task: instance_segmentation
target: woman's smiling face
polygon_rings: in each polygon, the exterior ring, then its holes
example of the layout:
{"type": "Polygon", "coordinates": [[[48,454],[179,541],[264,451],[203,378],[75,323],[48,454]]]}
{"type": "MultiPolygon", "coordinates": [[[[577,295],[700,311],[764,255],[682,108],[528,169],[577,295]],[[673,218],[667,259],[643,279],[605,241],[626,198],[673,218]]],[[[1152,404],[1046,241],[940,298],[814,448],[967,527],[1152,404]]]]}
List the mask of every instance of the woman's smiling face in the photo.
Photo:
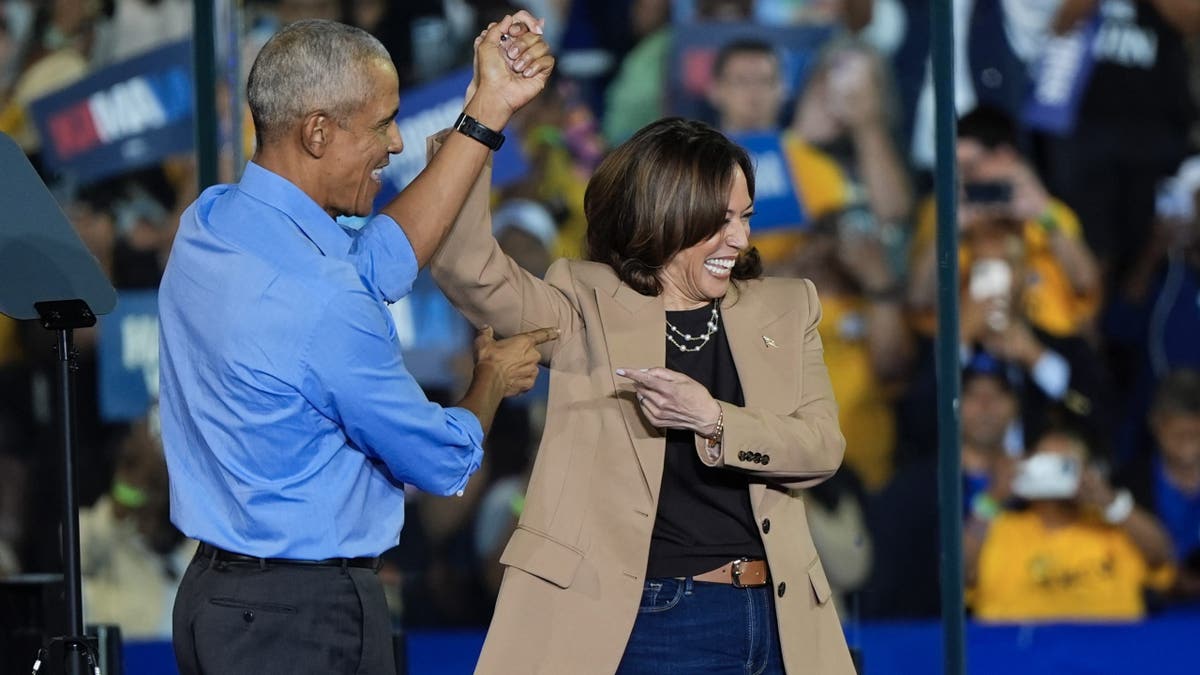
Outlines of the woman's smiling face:
{"type": "Polygon", "coordinates": [[[747,248],[753,205],[746,178],[740,166],[735,165],[724,225],[706,240],[678,252],[665,264],[661,273],[662,293],[666,309],[677,310],[697,308],[725,295],[729,287],[732,270],[740,253],[747,248]]]}

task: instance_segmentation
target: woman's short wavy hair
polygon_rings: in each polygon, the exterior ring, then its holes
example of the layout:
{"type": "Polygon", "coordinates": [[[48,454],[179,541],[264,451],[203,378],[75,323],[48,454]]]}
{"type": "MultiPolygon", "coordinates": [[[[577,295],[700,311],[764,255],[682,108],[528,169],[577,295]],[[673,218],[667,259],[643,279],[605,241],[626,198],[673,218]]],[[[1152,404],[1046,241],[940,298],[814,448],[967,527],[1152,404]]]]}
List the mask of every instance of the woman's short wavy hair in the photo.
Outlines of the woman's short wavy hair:
{"type": "MultiPolygon", "coordinates": [[[[663,291],[659,273],[672,256],[713,236],[723,227],[736,166],[743,171],[752,200],[755,188],[753,167],[748,152],[705,123],[677,118],[665,118],[640,129],[633,137],[612,151],[600,165],[586,188],[584,206],[588,224],[586,259],[610,265],[624,282],[643,295],[657,296],[663,291]]],[[[739,256],[730,276],[734,281],[757,278],[762,274],[762,263],[755,248],[749,248],[739,256]]]]}

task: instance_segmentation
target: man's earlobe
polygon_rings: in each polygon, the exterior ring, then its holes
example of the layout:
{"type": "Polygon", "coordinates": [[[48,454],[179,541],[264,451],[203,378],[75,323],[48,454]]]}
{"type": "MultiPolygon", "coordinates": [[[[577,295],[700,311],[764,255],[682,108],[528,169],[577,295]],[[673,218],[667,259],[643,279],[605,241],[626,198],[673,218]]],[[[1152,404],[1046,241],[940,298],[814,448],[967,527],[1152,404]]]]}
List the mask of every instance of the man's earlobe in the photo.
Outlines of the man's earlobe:
{"type": "Polygon", "coordinates": [[[308,154],[315,158],[319,158],[323,156],[329,145],[332,121],[325,113],[319,111],[310,113],[304,118],[300,128],[301,142],[308,154]]]}

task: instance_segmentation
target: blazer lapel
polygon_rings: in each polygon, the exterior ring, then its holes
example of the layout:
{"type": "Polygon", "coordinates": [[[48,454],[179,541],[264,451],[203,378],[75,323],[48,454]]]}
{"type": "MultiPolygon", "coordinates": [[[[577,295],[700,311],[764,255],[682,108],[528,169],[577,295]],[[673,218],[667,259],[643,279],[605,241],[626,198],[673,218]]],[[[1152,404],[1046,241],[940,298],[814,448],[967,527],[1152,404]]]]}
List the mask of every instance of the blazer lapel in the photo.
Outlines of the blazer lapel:
{"type": "Polygon", "coordinates": [[[609,375],[612,379],[617,400],[625,426],[633,446],[649,495],[657,505],[664,463],[665,436],[649,424],[641,414],[632,380],[616,375],[615,368],[640,368],[663,367],[665,363],[665,311],[661,299],[642,295],[621,283],[614,294],[596,288],[597,302],[601,318],[607,350],[612,368],[609,375]]]}

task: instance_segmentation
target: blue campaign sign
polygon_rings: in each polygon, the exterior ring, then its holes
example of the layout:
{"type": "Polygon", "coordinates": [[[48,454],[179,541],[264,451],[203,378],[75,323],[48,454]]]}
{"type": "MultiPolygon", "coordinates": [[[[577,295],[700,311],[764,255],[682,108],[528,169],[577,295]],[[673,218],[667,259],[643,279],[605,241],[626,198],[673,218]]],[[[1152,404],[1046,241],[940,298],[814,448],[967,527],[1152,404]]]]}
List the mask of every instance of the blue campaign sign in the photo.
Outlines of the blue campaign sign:
{"type": "Polygon", "coordinates": [[[171,44],[100,70],[78,82],[32,102],[29,108],[43,142],[43,159],[51,170],[73,174],[79,181],[88,182],[155,163],[169,155],[189,151],[194,147],[193,128],[193,80],[190,63],[191,43],[187,40],[171,44]]]}
{"type": "Polygon", "coordinates": [[[1064,35],[1049,37],[1034,72],[1034,84],[1021,112],[1022,121],[1029,127],[1060,136],[1067,136],[1073,131],[1078,113],[1095,63],[1094,49],[1100,23],[1100,15],[1096,14],[1078,28],[1064,35]]]}
{"type": "Polygon", "coordinates": [[[145,415],[158,395],[158,378],[159,368],[157,291],[153,290],[120,291],[114,312],[99,318],[98,364],[99,407],[102,419],[112,422],[136,419],[145,415]]]}
{"type": "Polygon", "coordinates": [[[779,228],[802,228],[806,226],[807,220],[780,136],[776,134],[736,134],[729,137],[749,152],[755,167],[755,187],[753,229],[756,233],[779,228]]]}
{"type": "MultiPolygon", "coordinates": [[[[472,70],[468,67],[454,72],[436,81],[401,92],[399,112],[396,119],[406,149],[399,155],[392,157],[388,166],[383,173],[383,186],[374,204],[378,209],[411,182],[426,165],[426,138],[453,125],[463,108],[465,91],[472,77],[472,70]]],[[[521,139],[510,131],[505,143],[493,158],[493,185],[502,187],[521,179],[528,171],[528,164],[521,150],[521,139]]]]}

